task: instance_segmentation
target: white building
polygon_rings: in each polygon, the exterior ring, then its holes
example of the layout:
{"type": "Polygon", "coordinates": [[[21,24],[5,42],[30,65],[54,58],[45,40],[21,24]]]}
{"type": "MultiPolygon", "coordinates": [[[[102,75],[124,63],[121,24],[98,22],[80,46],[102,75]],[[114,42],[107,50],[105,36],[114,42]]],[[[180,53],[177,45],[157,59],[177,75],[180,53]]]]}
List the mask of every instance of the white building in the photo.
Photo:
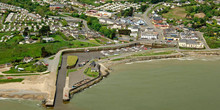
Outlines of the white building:
{"type": "Polygon", "coordinates": [[[179,47],[190,48],[204,48],[204,44],[200,41],[191,40],[185,39],[181,39],[180,41],[179,39],[178,45],[179,43],[179,47]]]}
{"type": "Polygon", "coordinates": [[[138,32],[139,31],[139,27],[137,26],[131,26],[127,28],[130,30],[132,31],[130,32],[138,32]]]}
{"type": "Polygon", "coordinates": [[[158,39],[158,34],[148,33],[141,33],[141,39],[158,39]]]}
{"type": "Polygon", "coordinates": [[[50,42],[54,41],[54,38],[50,37],[46,37],[46,38],[41,39],[46,42],[50,42]]]}

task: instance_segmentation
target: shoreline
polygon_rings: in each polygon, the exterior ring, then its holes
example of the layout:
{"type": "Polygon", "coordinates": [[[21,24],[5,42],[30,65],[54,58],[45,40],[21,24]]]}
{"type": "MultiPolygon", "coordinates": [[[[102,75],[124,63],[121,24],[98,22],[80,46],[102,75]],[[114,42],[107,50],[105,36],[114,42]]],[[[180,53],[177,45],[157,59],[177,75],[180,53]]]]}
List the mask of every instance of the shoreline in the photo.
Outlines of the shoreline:
{"type": "MultiPolygon", "coordinates": [[[[167,55],[162,55],[144,56],[126,59],[119,61],[107,61],[99,63],[101,66],[102,64],[102,70],[99,71],[105,72],[105,75],[99,75],[102,77],[99,77],[92,81],[87,84],[83,85],[77,90],[76,90],[73,92],[74,94],[79,92],[86,88],[87,88],[99,82],[100,81],[109,74],[110,74],[111,69],[109,69],[113,66],[120,64],[130,63],[138,61],[146,61],[154,59],[159,59],[178,58],[191,56],[195,56],[199,57],[204,56],[220,56],[220,51],[218,50],[219,51],[214,50],[212,51],[208,50],[210,51],[183,51],[178,53],[167,55]]],[[[19,86],[23,85],[24,86],[30,85],[33,86],[34,89],[23,89],[22,87],[20,88],[18,87],[14,89],[6,89],[2,88],[0,92],[0,97],[10,99],[28,99],[41,101],[44,100],[49,97],[50,93],[47,87],[51,86],[49,85],[51,84],[46,84],[46,79],[50,78],[50,75],[45,75],[47,76],[36,76],[39,78],[43,78],[44,80],[43,82],[37,81],[39,82],[31,82],[31,79],[27,80],[24,80],[24,82],[18,83],[7,83],[4,85],[13,85],[15,84],[19,86]],[[40,87],[37,91],[36,87],[38,86],[40,87]]],[[[5,84],[0,84],[0,89],[1,87],[5,84]]]]}

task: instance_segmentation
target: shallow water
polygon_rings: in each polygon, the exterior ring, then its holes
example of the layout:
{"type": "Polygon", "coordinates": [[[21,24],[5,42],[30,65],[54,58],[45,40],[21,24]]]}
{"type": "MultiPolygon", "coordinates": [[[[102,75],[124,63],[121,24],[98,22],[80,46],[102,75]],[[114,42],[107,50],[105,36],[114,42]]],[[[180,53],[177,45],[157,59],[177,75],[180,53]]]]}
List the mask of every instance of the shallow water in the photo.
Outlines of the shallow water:
{"type": "MultiPolygon", "coordinates": [[[[219,69],[220,61],[220,57],[200,58],[194,58],[186,58],[163,60],[155,60],[144,62],[137,62],[120,65],[113,68],[114,71],[106,78],[98,84],[91,87],[80,93],[76,94],[70,102],[70,103],[61,105],[55,109],[62,110],[219,110],[220,106],[220,67],[219,69]]],[[[35,101],[19,100],[0,100],[0,104],[1,110],[16,110],[12,108],[16,108],[18,110],[41,110],[45,108],[39,107],[40,102],[35,101]]]]}

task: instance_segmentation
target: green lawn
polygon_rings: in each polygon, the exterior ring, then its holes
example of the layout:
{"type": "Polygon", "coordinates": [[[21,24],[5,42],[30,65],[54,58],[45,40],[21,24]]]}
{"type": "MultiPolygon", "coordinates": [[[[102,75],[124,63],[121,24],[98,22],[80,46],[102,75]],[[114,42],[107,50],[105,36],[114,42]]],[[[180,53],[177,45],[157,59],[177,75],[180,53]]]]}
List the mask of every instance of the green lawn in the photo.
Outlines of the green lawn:
{"type": "Polygon", "coordinates": [[[101,44],[107,44],[108,41],[109,43],[109,40],[105,38],[101,37],[99,38],[95,38],[96,41],[101,44]]]}
{"type": "Polygon", "coordinates": [[[6,35],[11,35],[12,32],[0,32],[0,38],[6,35]]]}
{"type": "Polygon", "coordinates": [[[177,7],[173,9],[170,9],[168,13],[163,14],[163,17],[170,19],[169,18],[177,19],[181,19],[185,18],[187,14],[184,8],[177,7]]]}
{"type": "Polygon", "coordinates": [[[88,68],[84,71],[85,74],[91,77],[98,77],[99,75],[99,73],[97,72],[91,72],[91,68],[90,67],[88,68]]]}
{"type": "Polygon", "coordinates": [[[0,43],[0,64],[8,63],[10,62],[22,60],[23,58],[28,56],[36,58],[39,57],[41,57],[41,48],[44,47],[50,54],[54,54],[58,52],[59,50],[67,48],[73,48],[86,47],[97,46],[99,45],[88,43],[89,42],[84,42],[76,40],[72,41],[65,41],[58,35],[54,35],[54,38],[56,41],[52,43],[44,43],[26,44],[20,45],[12,42],[14,41],[12,40],[16,41],[17,37],[12,38],[11,40],[5,43],[0,43]]]}
{"type": "Polygon", "coordinates": [[[89,42],[95,44],[99,45],[101,44],[94,39],[90,39],[92,40],[89,40],[89,42]]]}
{"type": "Polygon", "coordinates": [[[213,37],[206,37],[204,36],[206,40],[206,41],[210,48],[220,48],[220,39],[217,39],[213,37]]]}
{"type": "Polygon", "coordinates": [[[21,82],[25,79],[19,78],[17,79],[0,79],[0,83],[4,83],[17,82],[21,82]]]}
{"type": "Polygon", "coordinates": [[[131,55],[134,56],[148,56],[161,55],[165,55],[169,54],[176,53],[175,51],[165,51],[161,52],[148,52],[131,55]]]}
{"type": "Polygon", "coordinates": [[[8,76],[28,76],[37,75],[41,75],[39,74],[17,74],[15,75],[5,75],[8,76]]]}
{"type": "Polygon", "coordinates": [[[110,61],[118,61],[126,59],[124,58],[117,58],[112,60],[110,61]]]}
{"type": "Polygon", "coordinates": [[[13,67],[8,71],[2,72],[7,74],[20,73],[31,73],[38,72],[42,72],[47,70],[47,67],[43,65],[34,65],[33,66],[34,62],[29,62],[31,63],[20,63],[18,66],[18,68],[24,68],[24,71],[18,71],[18,69],[16,69],[13,67]]]}
{"type": "Polygon", "coordinates": [[[67,59],[67,66],[73,66],[77,63],[78,59],[78,57],[76,56],[68,56],[67,59]]]}

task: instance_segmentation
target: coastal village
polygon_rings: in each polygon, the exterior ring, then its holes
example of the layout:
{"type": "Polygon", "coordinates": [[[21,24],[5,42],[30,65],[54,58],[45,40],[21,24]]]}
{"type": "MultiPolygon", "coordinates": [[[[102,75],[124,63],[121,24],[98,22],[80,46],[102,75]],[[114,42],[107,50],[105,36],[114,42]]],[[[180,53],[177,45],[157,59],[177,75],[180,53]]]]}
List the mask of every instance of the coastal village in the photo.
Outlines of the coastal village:
{"type": "MultiPolygon", "coordinates": [[[[81,2],[73,0],[27,0],[37,9],[27,8],[9,2],[0,2],[0,66],[0,82],[5,84],[0,84],[0,88],[6,91],[0,91],[0,97],[6,97],[12,94],[7,91],[13,88],[13,83],[19,84],[17,89],[21,90],[23,86],[27,91],[34,91],[40,95],[33,94],[25,99],[41,99],[46,106],[54,106],[56,100],[66,101],[70,100],[71,95],[96,83],[109,74],[108,70],[110,66],[121,61],[127,62],[132,61],[136,58],[149,59],[176,58],[185,56],[182,52],[191,50],[200,51],[205,51],[218,50],[220,47],[220,27],[220,9],[219,5],[211,6],[220,1],[208,2],[201,0],[174,0],[171,2],[160,2],[156,3],[146,2],[134,2],[118,0],[92,0],[88,2],[81,2]],[[210,10],[217,15],[210,16],[207,10],[202,10],[207,3],[210,7],[210,10]],[[194,7],[202,7],[198,11],[194,12],[194,7]],[[32,86],[34,83],[39,89],[35,90],[32,86]],[[55,99],[55,94],[63,99],[55,99]],[[56,84],[60,84],[65,86],[56,86],[56,84]],[[56,89],[61,90],[63,91],[56,91],[56,89]]],[[[23,94],[14,89],[13,89],[14,93],[23,94]]],[[[17,98],[24,98],[22,95],[17,98]]]]}

